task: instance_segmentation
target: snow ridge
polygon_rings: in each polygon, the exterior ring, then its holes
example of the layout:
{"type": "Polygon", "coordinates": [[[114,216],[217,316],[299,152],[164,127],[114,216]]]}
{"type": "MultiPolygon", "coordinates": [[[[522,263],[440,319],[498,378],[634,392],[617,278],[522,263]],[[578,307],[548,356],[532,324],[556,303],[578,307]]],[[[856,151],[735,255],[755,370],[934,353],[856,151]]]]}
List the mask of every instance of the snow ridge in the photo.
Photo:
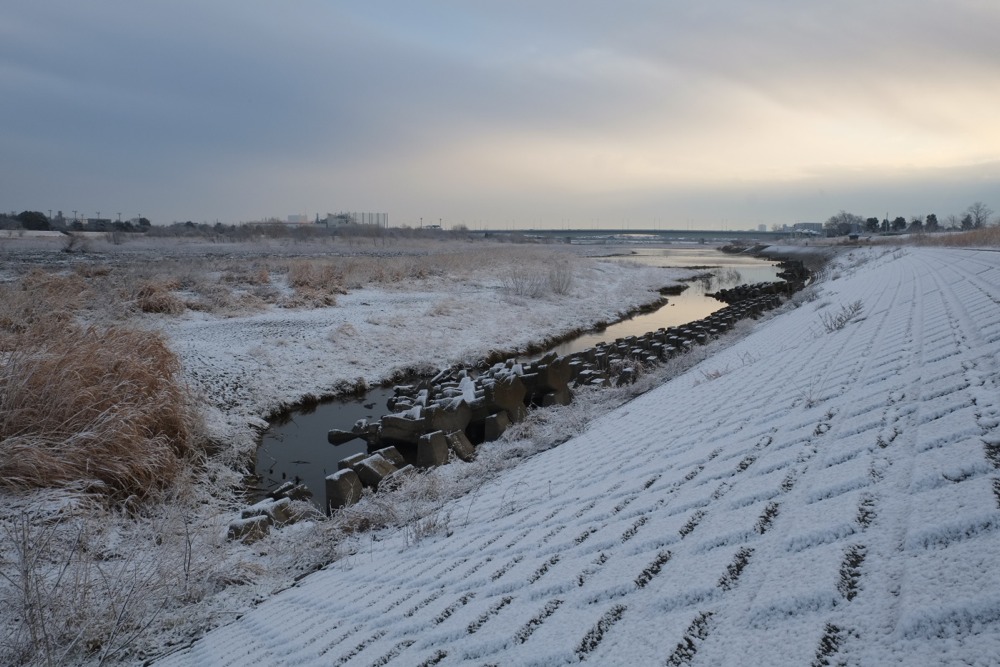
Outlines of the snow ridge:
{"type": "Polygon", "coordinates": [[[820,285],[818,298],[773,319],[749,337],[688,372],[596,421],[586,433],[523,463],[450,508],[460,519],[445,532],[415,543],[388,532],[357,543],[354,556],[341,560],[158,664],[165,665],[554,665],[575,663],[653,665],[990,664],[1000,653],[1000,405],[996,357],[1000,351],[1000,253],[921,248],[893,254],[859,250],[844,258],[839,278],[820,285]],[[861,315],[838,331],[825,332],[819,314],[857,300],[865,304],[861,315]]]}

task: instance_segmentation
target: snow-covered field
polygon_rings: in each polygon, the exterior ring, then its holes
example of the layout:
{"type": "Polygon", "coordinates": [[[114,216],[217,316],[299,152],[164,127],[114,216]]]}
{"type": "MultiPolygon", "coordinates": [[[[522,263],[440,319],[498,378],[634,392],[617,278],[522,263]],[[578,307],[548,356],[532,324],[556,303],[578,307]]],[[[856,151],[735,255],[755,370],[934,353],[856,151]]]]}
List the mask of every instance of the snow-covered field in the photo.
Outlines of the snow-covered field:
{"type": "Polygon", "coordinates": [[[656,268],[615,260],[578,257],[588,249],[566,248],[539,249],[528,246],[518,261],[518,249],[494,248],[504,256],[498,265],[451,271],[445,264],[441,274],[399,284],[356,287],[337,297],[336,307],[312,309],[275,309],[242,317],[222,317],[191,312],[179,317],[148,318],[166,334],[182,360],[186,382],[203,395],[213,437],[244,454],[253,444],[263,418],[310,396],[321,397],[345,392],[359,385],[381,383],[416,370],[430,372],[455,364],[472,365],[493,351],[509,353],[604,322],[613,321],[630,310],[659,300],[657,290],[698,272],[693,270],[656,268]],[[539,296],[517,295],[506,282],[510,271],[546,276],[547,263],[564,263],[569,288],[561,295],[545,288],[539,296]]]}
{"type": "MultiPolygon", "coordinates": [[[[1000,652],[1000,417],[996,359],[1000,348],[1000,254],[986,251],[915,248],[856,250],[840,256],[814,294],[687,372],[596,420],[582,435],[521,463],[442,509],[442,527],[416,540],[414,531],[390,530],[354,538],[347,555],[157,665],[554,665],[580,661],[619,665],[995,664],[1000,652]],[[861,313],[845,320],[835,317],[858,301],[861,313]]],[[[376,345],[408,333],[423,335],[422,327],[380,321],[378,303],[367,317],[318,327],[305,319],[291,336],[314,335],[319,345],[376,345]],[[336,334],[350,324],[351,336],[336,334]]],[[[193,321],[180,339],[186,364],[212,364],[212,347],[194,335],[202,325],[193,321]]],[[[357,375],[374,378],[394,369],[390,347],[382,364],[360,363],[357,375]]],[[[461,358],[467,345],[458,326],[444,340],[456,342],[437,361],[461,358]]],[[[221,337],[224,346],[245,345],[247,358],[261,354],[248,343],[221,337]]],[[[288,398],[281,385],[257,405],[288,398]]],[[[426,301],[410,311],[418,318],[433,305],[426,301]]],[[[498,330],[496,346],[517,346],[498,330]]]]}

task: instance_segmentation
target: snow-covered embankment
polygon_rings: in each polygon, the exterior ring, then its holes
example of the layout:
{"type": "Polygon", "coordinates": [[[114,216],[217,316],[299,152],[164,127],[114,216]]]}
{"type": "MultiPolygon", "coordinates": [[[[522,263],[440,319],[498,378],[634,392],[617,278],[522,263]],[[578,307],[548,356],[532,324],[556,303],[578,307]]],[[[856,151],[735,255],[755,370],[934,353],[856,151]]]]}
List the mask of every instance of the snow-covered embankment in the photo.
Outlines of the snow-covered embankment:
{"type": "Polygon", "coordinates": [[[894,664],[989,664],[1000,652],[1000,401],[996,360],[1000,349],[1000,253],[913,248],[901,252],[855,251],[817,289],[817,298],[761,326],[758,331],[688,372],[599,419],[585,433],[520,465],[446,508],[451,518],[448,529],[414,544],[410,532],[385,533],[356,544],[353,557],[344,558],[160,664],[177,665],[562,664],[584,660],[599,664],[894,664]]]}

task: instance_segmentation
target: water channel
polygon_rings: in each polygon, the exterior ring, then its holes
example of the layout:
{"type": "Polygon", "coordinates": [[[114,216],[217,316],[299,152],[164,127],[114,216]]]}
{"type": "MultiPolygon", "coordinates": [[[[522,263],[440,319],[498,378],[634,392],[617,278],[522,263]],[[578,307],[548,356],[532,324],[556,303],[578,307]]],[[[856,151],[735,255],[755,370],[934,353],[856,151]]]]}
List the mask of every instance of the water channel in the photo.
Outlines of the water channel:
{"type": "MultiPolygon", "coordinates": [[[[359,438],[337,446],[327,443],[327,432],[333,428],[349,430],[358,419],[376,420],[387,413],[386,402],[393,394],[392,387],[374,387],[363,396],[325,401],[309,408],[295,410],[274,421],[264,433],[258,450],[255,471],[260,481],[258,486],[264,493],[289,480],[304,483],[314,494],[314,500],[319,507],[325,506],[325,476],[337,471],[337,463],[344,458],[366,450],[366,443],[359,438]]],[[[726,254],[714,249],[696,246],[689,248],[666,248],[644,247],[626,250],[610,259],[659,267],[692,268],[705,277],[688,282],[689,287],[679,295],[667,297],[668,303],[657,310],[610,325],[601,331],[587,333],[553,348],[560,356],[583,350],[599,343],[688,323],[708,316],[726,305],[705,294],[741,284],[776,281],[778,269],[775,263],[749,256],[726,254]]]]}

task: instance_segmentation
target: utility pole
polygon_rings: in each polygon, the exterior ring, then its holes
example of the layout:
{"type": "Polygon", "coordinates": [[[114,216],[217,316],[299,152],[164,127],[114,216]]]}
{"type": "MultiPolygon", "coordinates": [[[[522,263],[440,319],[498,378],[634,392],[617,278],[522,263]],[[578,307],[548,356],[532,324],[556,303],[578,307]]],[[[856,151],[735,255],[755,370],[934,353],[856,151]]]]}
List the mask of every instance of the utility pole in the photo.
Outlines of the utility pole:
{"type": "Polygon", "coordinates": [[[121,212],[117,212],[118,219],[118,223],[122,222],[121,221],[121,212]]]}

